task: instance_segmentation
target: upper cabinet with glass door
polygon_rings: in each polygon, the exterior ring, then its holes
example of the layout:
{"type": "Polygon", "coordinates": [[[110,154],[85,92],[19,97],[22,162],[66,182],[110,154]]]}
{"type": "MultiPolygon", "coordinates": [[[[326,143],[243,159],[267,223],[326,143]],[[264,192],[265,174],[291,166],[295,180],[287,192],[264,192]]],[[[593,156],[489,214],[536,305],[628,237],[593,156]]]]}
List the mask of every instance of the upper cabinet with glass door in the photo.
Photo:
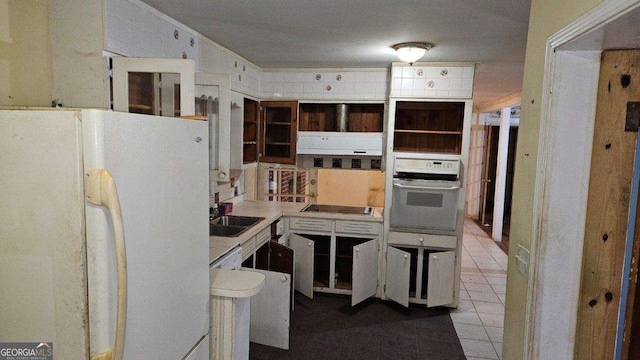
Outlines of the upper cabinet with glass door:
{"type": "Polygon", "coordinates": [[[187,59],[161,59],[116,57],[112,59],[113,81],[113,109],[119,111],[171,117],[194,115],[194,72],[195,64],[193,60],[187,59]]]}

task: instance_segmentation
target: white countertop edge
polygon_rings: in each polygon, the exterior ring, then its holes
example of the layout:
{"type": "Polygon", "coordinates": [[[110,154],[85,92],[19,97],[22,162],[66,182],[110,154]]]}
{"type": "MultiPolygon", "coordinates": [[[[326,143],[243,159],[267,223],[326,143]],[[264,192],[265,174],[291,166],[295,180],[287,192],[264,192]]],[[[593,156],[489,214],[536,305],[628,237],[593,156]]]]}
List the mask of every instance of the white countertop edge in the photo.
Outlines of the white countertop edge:
{"type": "Polygon", "coordinates": [[[210,269],[210,295],[215,296],[233,298],[244,298],[254,296],[264,287],[265,281],[265,275],[252,271],[233,270],[215,269],[210,269]]]}

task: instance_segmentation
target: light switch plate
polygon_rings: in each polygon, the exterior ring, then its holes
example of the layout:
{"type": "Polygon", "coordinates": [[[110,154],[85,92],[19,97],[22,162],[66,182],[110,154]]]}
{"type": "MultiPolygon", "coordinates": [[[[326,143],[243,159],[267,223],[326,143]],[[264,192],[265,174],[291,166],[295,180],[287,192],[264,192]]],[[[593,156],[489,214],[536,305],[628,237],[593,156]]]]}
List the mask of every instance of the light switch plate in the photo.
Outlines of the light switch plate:
{"type": "Polygon", "coordinates": [[[530,252],[525,248],[522,245],[518,244],[517,251],[517,253],[515,257],[516,259],[516,266],[519,272],[523,274],[526,277],[528,277],[529,263],[530,252]]]}

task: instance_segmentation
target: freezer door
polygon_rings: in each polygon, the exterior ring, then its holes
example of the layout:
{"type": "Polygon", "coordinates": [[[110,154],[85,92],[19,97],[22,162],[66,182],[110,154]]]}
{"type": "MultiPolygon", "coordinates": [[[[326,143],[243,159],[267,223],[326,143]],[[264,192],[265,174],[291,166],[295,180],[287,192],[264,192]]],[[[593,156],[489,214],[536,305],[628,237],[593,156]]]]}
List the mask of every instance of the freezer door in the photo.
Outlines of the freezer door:
{"type": "Polygon", "coordinates": [[[87,359],[89,355],[87,316],[86,257],[84,237],[84,201],[82,179],[82,156],[79,143],[81,131],[79,113],[75,111],[60,111],[2,110],[0,114],[0,231],[0,342],[48,341],[54,343],[54,352],[57,359],[87,359]]]}
{"type": "MultiPolygon", "coordinates": [[[[82,114],[84,161],[84,171],[103,168],[110,171],[115,181],[120,200],[126,245],[128,276],[128,305],[124,355],[125,359],[159,358],[182,359],[208,331],[209,245],[208,202],[209,184],[208,157],[208,129],[207,122],[94,110],[84,110],[82,114]]],[[[99,354],[113,346],[116,308],[116,283],[113,235],[106,210],[87,203],[85,207],[89,293],[90,346],[92,355],[99,354]]]]}

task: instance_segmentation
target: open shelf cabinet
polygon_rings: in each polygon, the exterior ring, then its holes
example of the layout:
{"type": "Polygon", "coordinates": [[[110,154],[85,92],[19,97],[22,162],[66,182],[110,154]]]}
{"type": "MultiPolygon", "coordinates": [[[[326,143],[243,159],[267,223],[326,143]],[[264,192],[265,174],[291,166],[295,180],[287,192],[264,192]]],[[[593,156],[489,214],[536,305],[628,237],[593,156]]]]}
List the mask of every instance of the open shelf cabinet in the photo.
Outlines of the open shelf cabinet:
{"type": "MultiPolygon", "coordinates": [[[[299,131],[337,131],[337,123],[336,119],[337,113],[335,103],[304,103],[300,105],[300,112],[299,131]]],[[[348,132],[382,132],[384,119],[384,104],[357,104],[347,104],[349,112],[348,123],[348,132]]]]}
{"type": "Polygon", "coordinates": [[[465,102],[417,102],[399,101],[396,105],[393,150],[407,152],[422,152],[456,154],[461,154],[465,102]]]}
{"type": "Polygon", "coordinates": [[[260,162],[291,164],[295,164],[296,146],[297,122],[297,102],[293,101],[265,101],[260,104],[261,110],[261,126],[262,136],[260,140],[261,149],[260,162]]]}

